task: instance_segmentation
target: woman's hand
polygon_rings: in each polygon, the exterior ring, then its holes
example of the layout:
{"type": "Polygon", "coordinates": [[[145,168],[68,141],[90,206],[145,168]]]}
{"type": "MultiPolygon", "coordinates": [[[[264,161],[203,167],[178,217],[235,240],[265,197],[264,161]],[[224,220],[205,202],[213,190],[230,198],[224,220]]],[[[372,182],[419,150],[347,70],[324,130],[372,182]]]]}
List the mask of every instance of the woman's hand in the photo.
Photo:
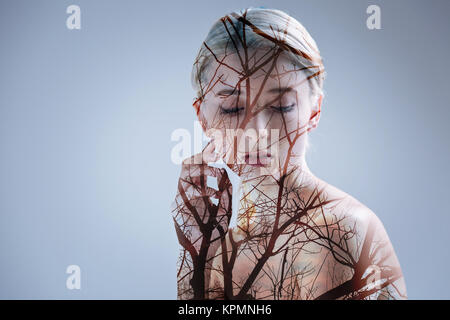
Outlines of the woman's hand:
{"type": "Polygon", "coordinates": [[[225,236],[227,234],[232,212],[232,186],[226,171],[220,168],[210,167],[208,163],[217,161],[217,156],[214,151],[214,143],[209,143],[202,152],[187,159],[183,162],[180,177],[178,183],[178,191],[172,207],[172,214],[177,235],[179,242],[183,249],[180,258],[178,274],[178,284],[179,297],[203,299],[206,295],[212,259],[225,236]],[[208,176],[217,179],[218,190],[208,186],[208,176]]]}

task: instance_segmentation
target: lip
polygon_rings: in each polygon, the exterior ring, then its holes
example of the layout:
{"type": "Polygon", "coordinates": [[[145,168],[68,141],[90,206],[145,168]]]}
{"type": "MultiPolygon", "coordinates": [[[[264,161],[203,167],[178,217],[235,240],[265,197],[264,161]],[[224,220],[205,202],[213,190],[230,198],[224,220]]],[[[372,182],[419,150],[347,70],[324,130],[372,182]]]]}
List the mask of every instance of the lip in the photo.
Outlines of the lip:
{"type": "Polygon", "coordinates": [[[270,164],[271,159],[271,155],[270,152],[264,151],[257,151],[259,152],[255,152],[245,153],[244,159],[246,164],[257,167],[264,167],[270,164]]]}

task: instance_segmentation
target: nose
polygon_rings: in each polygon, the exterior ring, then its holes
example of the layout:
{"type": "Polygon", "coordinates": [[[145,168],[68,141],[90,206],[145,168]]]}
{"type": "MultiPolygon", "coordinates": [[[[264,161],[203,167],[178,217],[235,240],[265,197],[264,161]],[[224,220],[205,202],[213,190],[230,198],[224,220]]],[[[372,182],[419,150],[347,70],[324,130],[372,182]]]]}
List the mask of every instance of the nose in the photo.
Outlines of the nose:
{"type": "Polygon", "coordinates": [[[265,146],[267,143],[266,139],[269,139],[270,133],[270,117],[268,114],[267,110],[259,109],[255,115],[250,119],[246,128],[247,129],[255,129],[257,137],[256,143],[261,147],[265,146]]]}
{"type": "MultiPolygon", "coordinates": [[[[257,132],[261,130],[261,134],[264,131],[268,131],[262,129],[270,129],[269,117],[268,116],[266,110],[262,109],[257,109],[257,110],[256,114],[252,116],[252,117],[249,121],[247,128],[251,128],[256,130],[257,132]]],[[[263,133],[267,136],[267,132],[263,133]]]]}

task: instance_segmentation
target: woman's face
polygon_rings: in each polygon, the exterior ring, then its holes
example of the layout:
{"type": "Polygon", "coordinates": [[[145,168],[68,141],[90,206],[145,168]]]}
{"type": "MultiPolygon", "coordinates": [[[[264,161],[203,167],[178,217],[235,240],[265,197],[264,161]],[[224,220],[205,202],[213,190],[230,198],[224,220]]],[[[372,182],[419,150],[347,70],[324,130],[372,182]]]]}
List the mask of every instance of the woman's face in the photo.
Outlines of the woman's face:
{"type": "Polygon", "coordinates": [[[240,58],[236,53],[218,57],[219,61],[212,61],[206,71],[209,86],[199,108],[199,116],[207,135],[213,138],[217,151],[233,170],[241,175],[253,175],[273,174],[277,175],[295,165],[304,156],[307,132],[317,124],[320,114],[320,100],[312,97],[306,73],[293,65],[283,53],[276,55],[273,50],[258,49],[248,51],[246,60],[244,51],[240,50],[240,58]]]}

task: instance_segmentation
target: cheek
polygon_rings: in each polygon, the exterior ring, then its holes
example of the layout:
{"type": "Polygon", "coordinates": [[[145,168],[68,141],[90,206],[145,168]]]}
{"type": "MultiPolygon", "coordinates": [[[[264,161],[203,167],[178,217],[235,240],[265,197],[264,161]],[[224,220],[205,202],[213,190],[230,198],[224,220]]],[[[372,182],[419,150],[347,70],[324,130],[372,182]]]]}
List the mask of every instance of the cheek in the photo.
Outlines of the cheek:
{"type": "Polygon", "coordinates": [[[301,134],[306,130],[309,118],[308,108],[305,106],[299,108],[289,116],[289,120],[285,122],[288,130],[288,132],[294,132],[298,134],[301,134]]]}
{"type": "Polygon", "coordinates": [[[280,133],[280,136],[285,136],[289,132],[297,132],[301,126],[304,121],[301,115],[298,110],[294,110],[284,114],[275,114],[271,119],[270,124],[270,128],[274,129],[278,129],[280,133]]]}
{"type": "Polygon", "coordinates": [[[290,151],[294,153],[299,153],[296,151],[302,150],[302,149],[307,132],[307,126],[308,120],[306,112],[301,110],[295,110],[284,115],[284,119],[280,116],[272,119],[271,124],[271,129],[279,129],[279,138],[278,147],[280,151],[280,156],[285,156],[290,151]],[[288,139],[285,138],[289,135],[290,141],[295,141],[293,146],[290,145],[288,139]]]}

